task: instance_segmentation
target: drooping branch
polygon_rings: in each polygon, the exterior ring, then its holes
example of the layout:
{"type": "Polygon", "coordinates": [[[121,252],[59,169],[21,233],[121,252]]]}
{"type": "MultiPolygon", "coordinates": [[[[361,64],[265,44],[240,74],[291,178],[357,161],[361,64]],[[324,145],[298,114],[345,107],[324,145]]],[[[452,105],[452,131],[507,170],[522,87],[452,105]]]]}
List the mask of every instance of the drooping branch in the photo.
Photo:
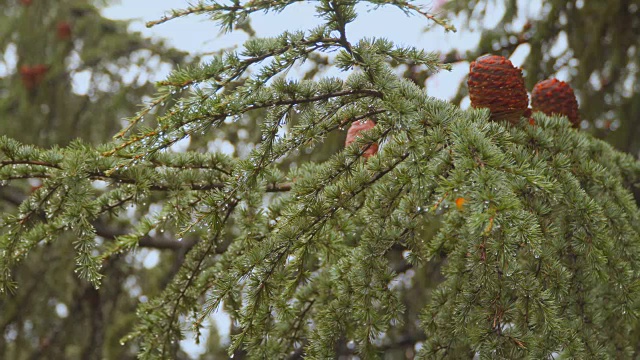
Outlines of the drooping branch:
{"type": "Polygon", "coordinates": [[[241,108],[232,110],[228,104],[222,104],[220,108],[215,112],[206,111],[189,117],[178,125],[167,123],[154,130],[148,132],[141,135],[135,135],[119,144],[112,149],[103,153],[102,156],[111,156],[118,153],[119,151],[146,140],[158,137],[162,134],[166,134],[177,129],[182,129],[185,127],[192,126],[192,130],[185,130],[173,138],[164,140],[157,145],[148,147],[144,153],[133,156],[132,161],[136,161],[160,150],[167,148],[197,130],[201,130],[223,121],[228,117],[241,115],[251,111],[289,105],[294,105],[317,102],[345,96],[357,96],[382,98],[384,94],[374,89],[358,89],[356,90],[346,90],[312,96],[305,98],[285,99],[281,99],[271,102],[267,102],[260,104],[244,104],[241,108]],[[197,123],[206,120],[206,124],[198,126],[197,123]]]}

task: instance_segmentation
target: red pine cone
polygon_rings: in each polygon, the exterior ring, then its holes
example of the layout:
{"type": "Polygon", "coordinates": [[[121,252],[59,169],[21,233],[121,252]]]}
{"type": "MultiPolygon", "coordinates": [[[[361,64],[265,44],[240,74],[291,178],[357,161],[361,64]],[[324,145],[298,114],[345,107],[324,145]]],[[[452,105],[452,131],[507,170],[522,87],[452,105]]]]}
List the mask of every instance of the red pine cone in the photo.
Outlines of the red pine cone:
{"type": "Polygon", "coordinates": [[[27,90],[31,91],[37,87],[43,80],[46,74],[49,69],[49,65],[39,64],[34,66],[22,65],[19,70],[23,84],[27,90]]]}
{"type": "Polygon", "coordinates": [[[557,114],[566,116],[574,127],[578,127],[580,122],[578,110],[578,104],[574,93],[571,87],[565,82],[553,78],[539,82],[535,86],[532,92],[532,107],[533,111],[540,111],[548,115],[557,114]]]}
{"type": "MultiPolygon", "coordinates": [[[[345,147],[346,147],[353,143],[358,136],[361,131],[368,130],[372,128],[376,125],[374,121],[367,119],[369,120],[363,121],[357,121],[353,122],[348,130],[346,139],[345,143],[345,147]]],[[[373,143],[367,147],[363,154],[364,157],[367,158],[376,154],[378,150],[378,143],[373,143]]]]}
{"type": "Polygon", "coordinates": [[[517,124],[528,107],[528,97],[521,69],[514,67],[510,61],[502,56],[492,55],[485,55],[470,64],[470,70],[468,82],[469,93],[471,104],[474,108],[489,108],[492,121],[507,120],[513,124],[517,124]]]}
{"type": "Polygon", "coordinates": [[[67,40],[71,38],[72,28],[71,30],[71,25],[67,22],[58,22],[56,29],[57,38],[61,40],[67,40]]]}

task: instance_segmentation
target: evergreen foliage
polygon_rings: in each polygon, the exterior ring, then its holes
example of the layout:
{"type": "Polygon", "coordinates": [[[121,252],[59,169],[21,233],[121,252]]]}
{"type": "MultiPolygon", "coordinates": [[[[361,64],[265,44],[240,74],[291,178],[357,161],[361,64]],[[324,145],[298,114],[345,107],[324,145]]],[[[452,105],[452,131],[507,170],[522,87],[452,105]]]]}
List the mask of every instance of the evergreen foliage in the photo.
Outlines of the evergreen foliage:
{"type": "MultiPolygon", "coordinates": [[[[0,137],[0,181],[40,178],[43,184],[23,201],[16,212],[6,211],[1,220],[0,284],[8,298],[18,285],[11,273],[37,249],[65,241],[73,250],[75,272],[98,289],[109,278],[102,275],[116,259],[127,256],[157,233],[168,234],[171,246],[188,243],[183,261],[168,284],[138,308],[135,328],[121,341],[138,346],[140,359],[179,358],[179,342],[191,328],[200,331],[212,312],[222,306],[236,324],[228,353],[234,357],[322,359],[353,355],[368,359],[384,355],[399,359],[418,347],[417,358],[551,358],[559,354],[567,358],[631,358],[638,355],[638,331],[640,255],[640,212],[629,190],[640,180],[640,163],[602,141],[572,128],[567,118],[534,113],[535,126],[524,118],[517,124],[491,121],[487,109],[462,110],[455,105],[429,97],[422,88],[396,74],[391,64],[404,63],[434,71],[445,68],[437,54],[375,38],[350,43],[347,25],[356,18],[355,1],[320,0],[316,10],[325,23],[314,29],[249,40],[241,51],[228,51],[205,64],[181,67],[160,84],[159,93],[108,143],[96,146],[77,140],[64,147],[47,148],[27,145],[5,136],[0,137]],[[198,151],[172,152],[169,147],[185,138],[214,137],[228,125],[258,115],[261,141],[245,157],[198,151]],[[354,122],[370,119],[376,123],[353,143],[322,161],[306,161],[294,167],[281,166],[305,151],[316,151],[321,143],[354,122]],[[287,70],[318,53],[336,53],[334,65],[348,75],[344,78],[298,79],[287,77],[287,70]],[[95,240],[100,224],[125,216],[131,206],[149,209],[112,242],[95,240]],[[166,111],[151,119],[146,115],[183,93],[166,111]],[[365,160],[364,151],[372,143],[381,145],[377,154],[365,160]],[[96,188],[96,180],[108,184],[102,189],[96,188]]],[[[251,1],[226,5],[202,3],[161,20],[196,13],[206,13],[227,31],[256,11],[280,11],[296,1],[251,1]]],[[[374,6],[391,5],[451,27],[414,5],[413,1],[366,1],[374,6]]]]}

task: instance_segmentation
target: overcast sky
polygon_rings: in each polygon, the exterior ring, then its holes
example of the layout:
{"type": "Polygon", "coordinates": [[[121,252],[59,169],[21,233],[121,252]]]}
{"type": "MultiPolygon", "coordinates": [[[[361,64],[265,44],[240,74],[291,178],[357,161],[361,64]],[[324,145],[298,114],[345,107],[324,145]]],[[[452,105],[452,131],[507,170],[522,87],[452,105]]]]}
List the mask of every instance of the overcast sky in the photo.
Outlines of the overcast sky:
{"type": "MultiPolygon", "coordinates": [[[[178,0],[123,0],[103,11],[106,16],[117,19],[135,19],[130,28],[153,36],[162,37],[168,40],[172,46],[194,53],[206,53],[222,48],[240,46],[248,37],[242,32],[222,35],[215,24],[204,16],[192,16],[175,20],[150,28],[143,26],[146,21],[156,20],[163,16],[168,9],[184,8],[186,1],[178,0]]],[[[445,52],[455,47],[462,50],[471,49],[476,45],[479,38],[478,34],[460,30],[456,33],[445,33],[443,29],[422,17],[416,16],[408,17],[395,7],[387,6],[376,9],[371,5],[365,4],[358,7],[360,16],[355,22],[348,25],[348,35],[353,42],[364,37],[384,37],[402,45],[413,45],[426,50],[437,50],[445,52]],[[428,27],[429,31],[423,31],[428,27]]],[[[320,23],[320,19],[314,16],[314,5],[310,3],[299,3],[291,6],[279,14],[271,13],[267,14],[259,13],[252,17],[252,25],[260,36],[276,36],[284,30],[300,30],[309,29],[320,23]]],[[[455,94],[458,85],[468,71],[468,63],[457,64],[453,72],[443,72],[432,78],[427,85],[429,95],[447,100],[455,94]]],[[[423,5],[430,6],[432,1],[424,1],[423,5]]],[[[502,10],[496,7],[495,11],[498,15],[502,10]]],[[[455,24],[460,29],[464,24],[455,24]]],[[[514,58],[516,65],[518,59],[514,58]]]]}

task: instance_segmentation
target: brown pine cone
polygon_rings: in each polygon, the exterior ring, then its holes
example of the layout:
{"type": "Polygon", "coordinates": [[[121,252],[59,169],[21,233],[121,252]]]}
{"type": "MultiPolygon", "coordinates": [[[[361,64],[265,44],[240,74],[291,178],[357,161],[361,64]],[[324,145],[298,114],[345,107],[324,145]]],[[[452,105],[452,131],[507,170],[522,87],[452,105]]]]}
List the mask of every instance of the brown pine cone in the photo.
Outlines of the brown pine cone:
{"type": "Polygon", "coordinates": [[[535,86],[532,92],[532,107],[533,111],[540,111],[548,115],[557,114],[566,116],[575,128],[579,127],[580,119],[578,109],[578,104],[574,93],[571,87],[565,82],[553,78],[539,82],[535,86]]]}
{"type": "MultiPolygon", "coordinates": [[[[359,132],[373,128],[376,125],[374,121],[370,120],[364,121],[357,121],[353,122],[348,130],[346,139],[345,143],[345,147],[349,146],[359,136],[359,132]]],[[[364,157],[367,158],[376,154],[378,150],[378,143],[373,143],[367,147],[363,154],[364,157]]]]}
{"type": "Polygon", "coordinates": [[[495,121],[506,120],[514,124],[518,123],[528,106],[528,98],[521,69],[514,67],[510,61],[502,56],[492,55],[485,55],[470,64],[470,70],[468,82],[469,93],[471,104],[474,108],[489,108],[491,115],[491,119],[495,121]]]}

